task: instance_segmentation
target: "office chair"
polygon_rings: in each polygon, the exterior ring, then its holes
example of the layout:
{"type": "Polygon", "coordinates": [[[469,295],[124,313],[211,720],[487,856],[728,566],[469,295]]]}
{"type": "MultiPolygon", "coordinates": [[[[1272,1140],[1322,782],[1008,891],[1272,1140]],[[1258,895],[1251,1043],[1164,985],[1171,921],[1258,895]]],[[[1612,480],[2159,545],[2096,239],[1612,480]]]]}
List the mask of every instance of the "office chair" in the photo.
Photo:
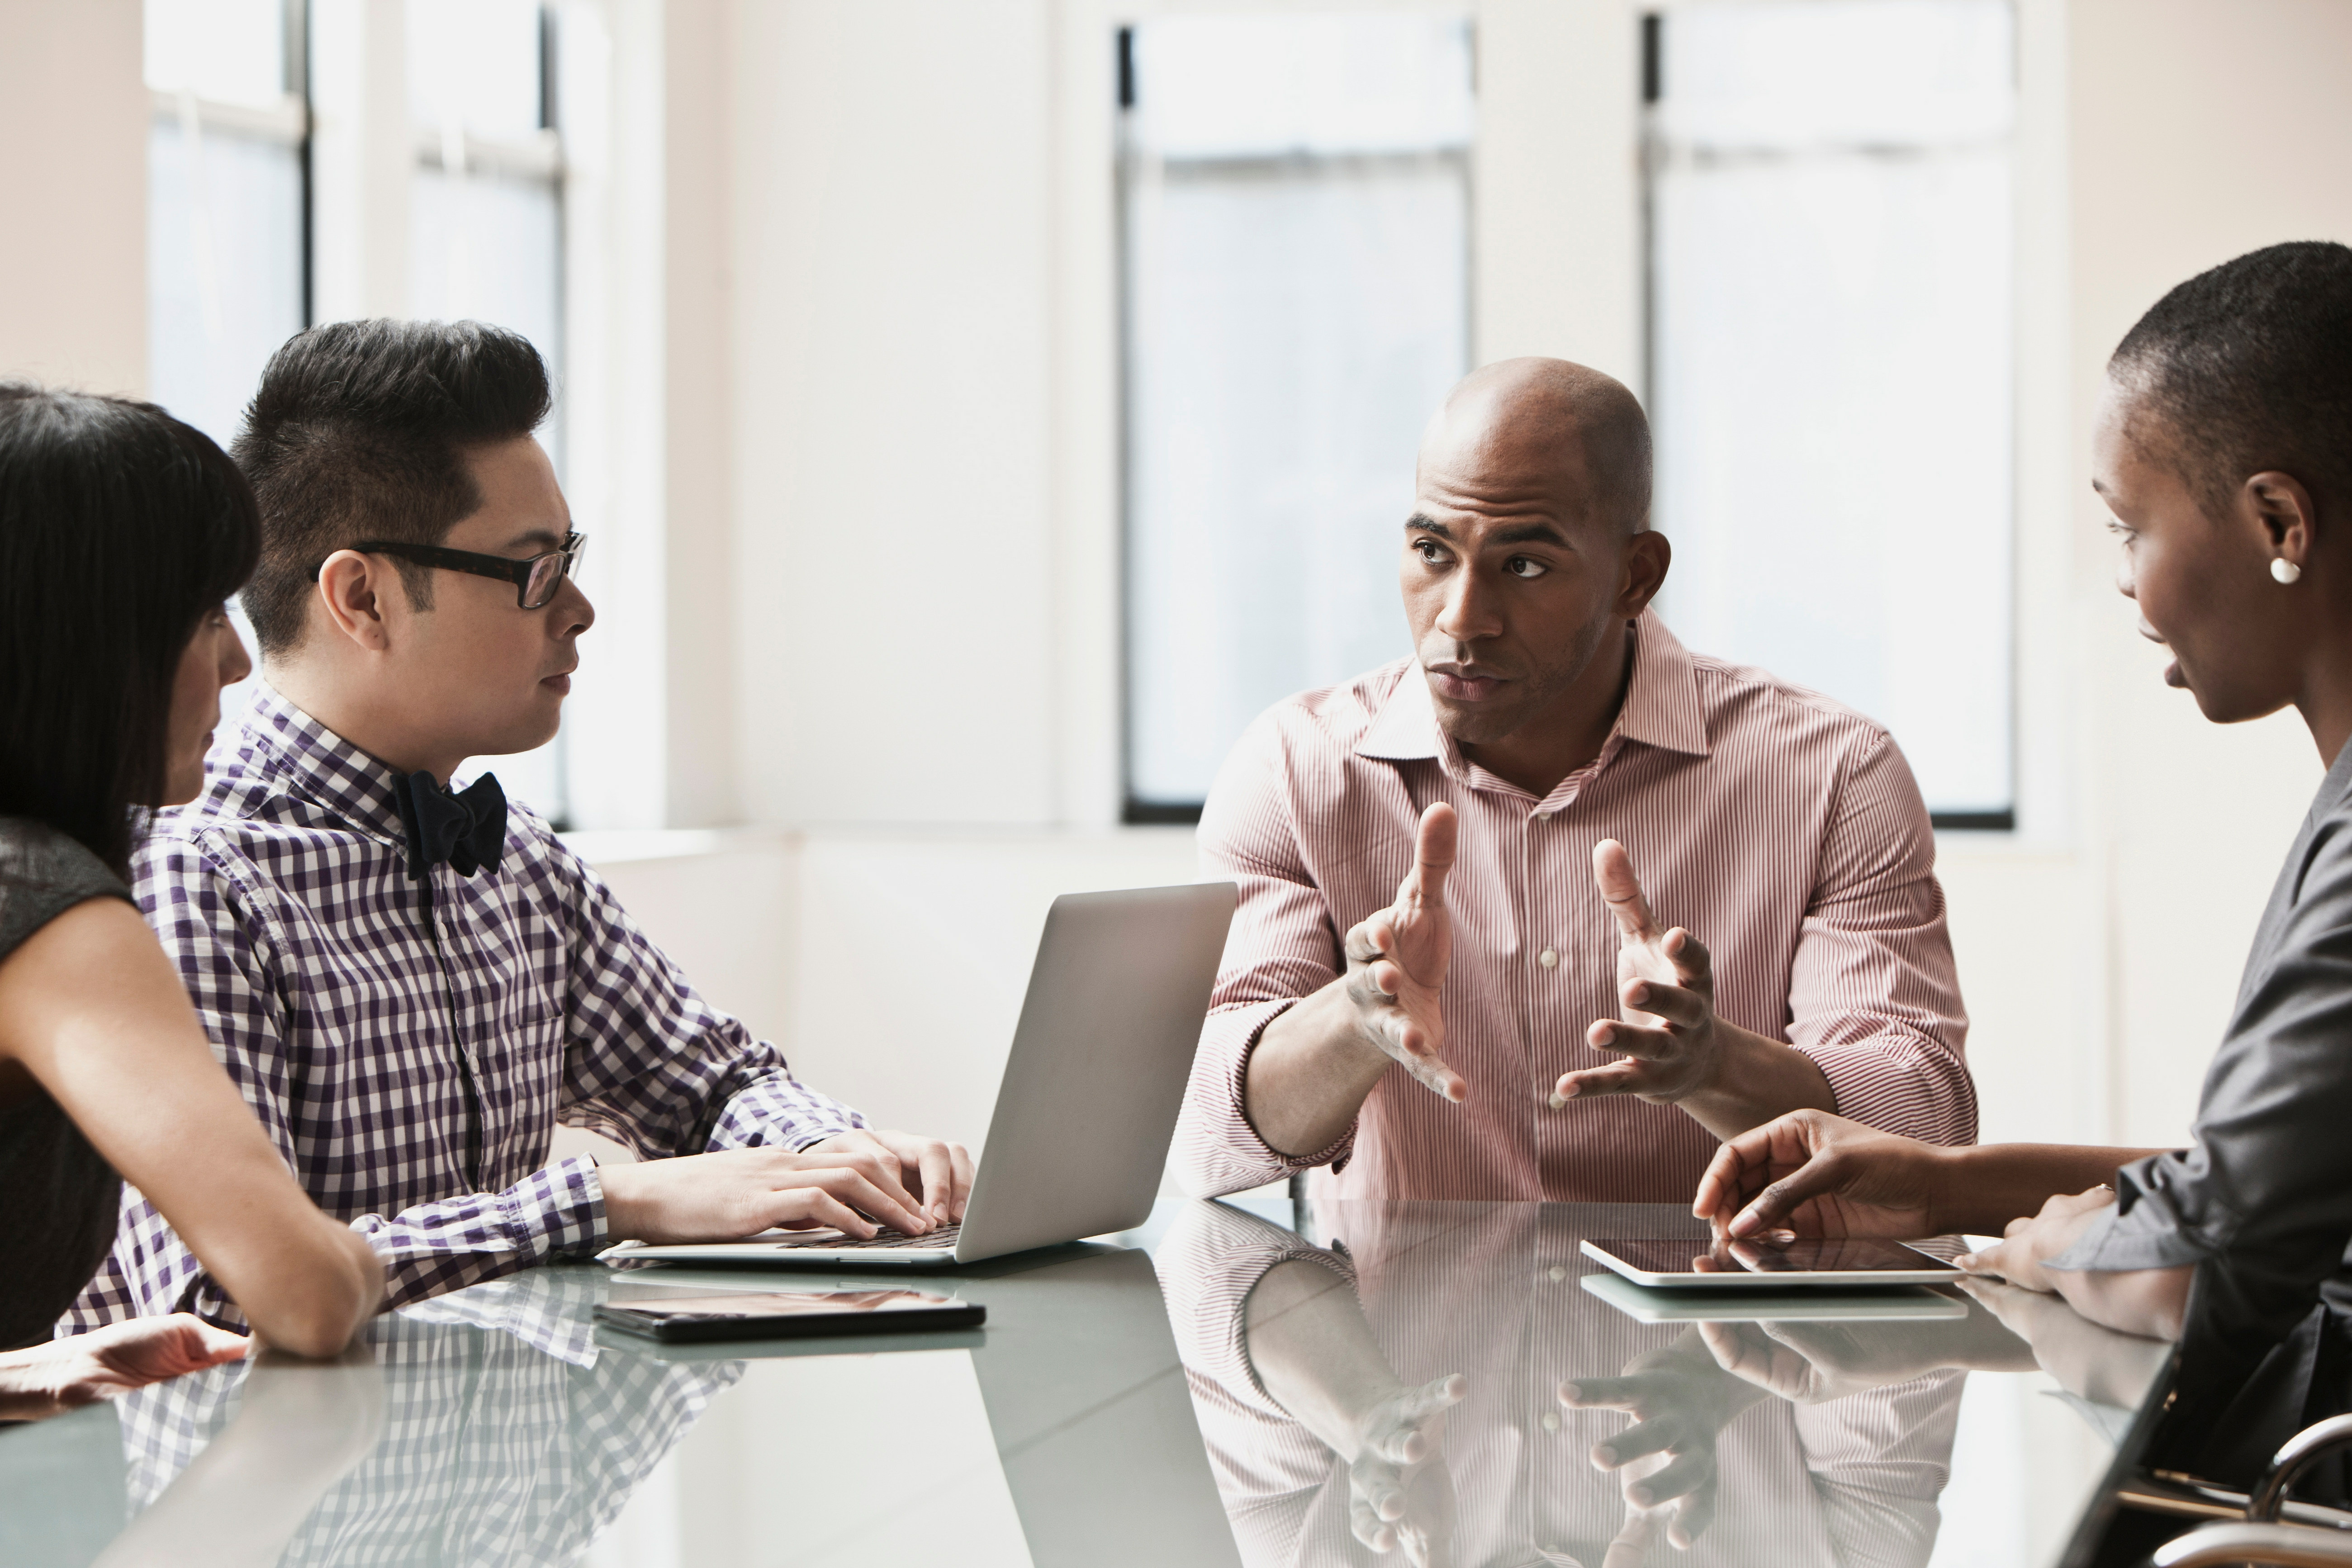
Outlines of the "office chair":
{"type": "Polygon", "coordinates": [[[2224,1565],[2249,1563],[2273,1568],[2352,1568],[2352,1531],[2279,1523],[2290,1488],[2315,1464],[2352,1443],[2352,1414],[2330,1417],[2304,1429],[2283,1445],[2247,1499],[2244,1521],[2210,1523],[2166,1543],[2150,1556],[2154,1568],[2221,1568],[2224,1565]]]}

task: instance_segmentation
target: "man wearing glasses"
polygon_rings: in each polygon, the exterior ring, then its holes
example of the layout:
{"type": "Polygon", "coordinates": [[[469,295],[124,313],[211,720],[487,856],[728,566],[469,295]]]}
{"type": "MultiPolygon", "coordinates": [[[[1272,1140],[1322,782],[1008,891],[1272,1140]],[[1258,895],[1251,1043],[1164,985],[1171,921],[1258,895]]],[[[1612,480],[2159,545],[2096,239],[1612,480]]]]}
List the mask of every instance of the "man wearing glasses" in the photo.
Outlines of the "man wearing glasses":
{"type": "MultiPolygon", "coordinates": [[[[548,458],[532,436],[550,408],[545,366],[522,337],[480,324],[367,321],[320,326],[289,342],[269,363],[235,451],[261,503],[263,558],[243,597],[262,650],[263,681],[239,729],[213,752],[204,796],[159,818],[137,861],[136,889],[227,1068],[314,1199],[362,1231],[386,1260],[390,1306],[621,1240],[732,1239],[777,1226],[923,1233],[960,1219],[972,1169],[961,1146],[883,1130],[794,1078],[775,1048],[703,1001],[584,864],[487,774],[452,794],[451,774],[466,758],[524,752],[551,739],[593,609],[569,575],[583,549],[548,458]],[[646,1157],[637,1164],[546,1159],[558,1122],[605,1132],[646,1157]]],[[[112,1255],[66,1322],[74,1331],[131,1315],[186,1309],[236,1327],[239,1315],[152,1208],[131,1194],[112,1255]]]]}

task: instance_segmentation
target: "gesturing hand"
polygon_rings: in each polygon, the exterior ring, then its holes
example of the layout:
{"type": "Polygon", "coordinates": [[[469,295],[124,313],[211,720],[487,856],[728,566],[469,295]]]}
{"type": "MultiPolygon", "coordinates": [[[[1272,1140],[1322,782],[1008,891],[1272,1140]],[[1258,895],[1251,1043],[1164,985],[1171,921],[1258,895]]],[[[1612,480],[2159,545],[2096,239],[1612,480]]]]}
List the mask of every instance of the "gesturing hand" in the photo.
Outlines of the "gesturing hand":
{"type": "Polygon", "coordinates": [[[1452,806],[1440,802],[1428,807],[1419,822],[1413,868],[1400,885],[1395,904],[1353,927],[1346,936],[1347,994],[1356,1011],[1358,1032],[1366,1042],[1388,1055],[1433,1092],[1456,1103],[1467,1098],[1467,1082],[1441,1058],[1445,1035],[1440,997],[1451,958],[1450,920],[1443,898],[1444,882],[1455,853],[1457,822],[1452,806]]]}
{"type": "Polygon", "coordinates": [[[1703,1175],[1693,1204],[1693,1215],[1709,1220],[1718,1237],[1745,1237],[1781,1226],[1807,1237],[1921,1237],[1938,1234],[1936,1213],[1945,1152],[1932,1145],[1874,1130],[1824,1111],[1799,1110],[1724,1142],[1703,1175]]]}
{"type": "Polygon", "coordinates": [[[1711,1086],[1717,1078],[1724,1046],[1714,1008],[1710,957],[1703,943],[1683,928],[1660,929],[1622,844],[1605,838],[1594,849],[1594,874],[1601,894],[1617,920],[1621,940],[1617,969],[1623,1019],[1595,1021],[1587,1033],[1594,1048],[1622,1052],[1628,1059],[1562,1075],[1555,1088],[1555,1107],[1572,1097],[1631,1093],[1652,1102],[1674,1102],[1711,1086]]]}

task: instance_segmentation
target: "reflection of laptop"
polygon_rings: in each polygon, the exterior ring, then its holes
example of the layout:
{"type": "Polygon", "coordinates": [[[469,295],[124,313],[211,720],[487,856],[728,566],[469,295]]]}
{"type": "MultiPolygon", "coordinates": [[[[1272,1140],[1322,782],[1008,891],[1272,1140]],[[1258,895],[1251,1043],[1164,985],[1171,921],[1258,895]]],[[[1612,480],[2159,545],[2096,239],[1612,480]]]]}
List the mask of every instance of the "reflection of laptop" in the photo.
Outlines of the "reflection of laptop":
{"type": "Polygon", "coordinates": [[[887,1230],[866,1241],[832,1230],[770,1231],[741,1241],[680,1245],[620,1244],[598,1255],[604,1260],[942,1267],[1129,1228],[1147,1218],[1156,1194],[1238,892],[1234,883],[1216,883],[1062,896],[1049,912],[962,1224],[913,1237],[887,1230]]]}

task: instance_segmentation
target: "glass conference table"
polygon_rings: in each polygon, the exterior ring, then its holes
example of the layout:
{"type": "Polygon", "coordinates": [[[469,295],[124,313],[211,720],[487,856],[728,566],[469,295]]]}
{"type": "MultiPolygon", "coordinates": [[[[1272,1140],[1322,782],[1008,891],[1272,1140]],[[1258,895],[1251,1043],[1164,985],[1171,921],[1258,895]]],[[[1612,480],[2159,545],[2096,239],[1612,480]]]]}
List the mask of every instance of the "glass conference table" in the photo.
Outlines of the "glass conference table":
{"type": "Polygon", "coordinates": [[[2058,1564],[2109,1487],[2116,1446],[2160,1378],[2165,1348],[2091,1327],[2053,1300],[1996,1289],[1927,1320],[1697,1323],[1640,1321],[1614,1301],[1580,1239],[1695,1234],[1686,1215],[1662,1205],[1198,1204],[1170,1200],[1139,1231],[927,1280],[987,1305],[986,1328],[929,1336],[661,1348],[589,1324],[594,1303],[811,1282],[813,1275],[578,1265],[536,1269],[385,1317],[341,1364],[256,1361],[191,1376],[0,1436],[0,1561],[14,1568],[92,1563],[397,1563],[685,1565],[1418,1563],[1634,1565],[2058,1564]],[[1459,1402],[1427,1420],[1432,1386],[1459,1402]]]}

